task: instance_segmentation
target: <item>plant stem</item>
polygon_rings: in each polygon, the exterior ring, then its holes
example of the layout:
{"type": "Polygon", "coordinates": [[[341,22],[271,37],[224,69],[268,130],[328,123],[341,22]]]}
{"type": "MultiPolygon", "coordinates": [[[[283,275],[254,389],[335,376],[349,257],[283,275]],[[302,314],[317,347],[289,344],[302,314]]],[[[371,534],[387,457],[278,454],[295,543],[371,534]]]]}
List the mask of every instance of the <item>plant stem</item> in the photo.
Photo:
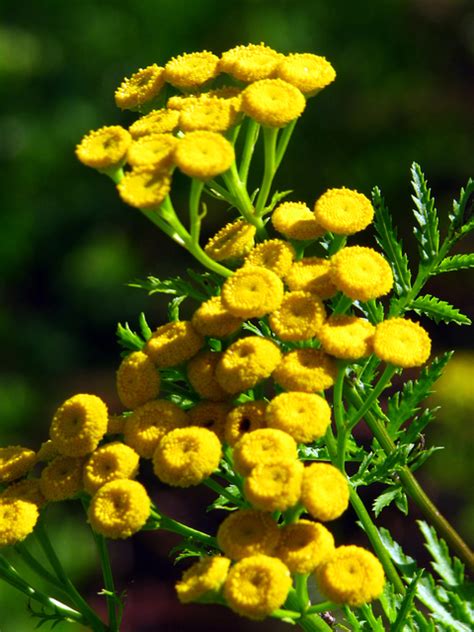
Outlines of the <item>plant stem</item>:
{"type": "Polygon", "coordinates": [[[302,616],[295,623],[306,632],[332,632],[332,630],[318,614],[309,614],[304,611],[304,606],[300,603],[297,592],[293,589],[291,589],[286,600],[285,605],[293,610],[300,612],[302,616]]]}
{"type": "Polygon", "coordinates": [[[379,396],[387,386],[395,373],[397,369],[397,367],[391,365],[387,365],[373,390],[354,415],[348,422],[347,425],[348,430],[352,430],[355,426],[365,415],[377,401],[379,396]]]}
{"type": "Polygon", "coordinates": [[[193,178],[191,182],[189,205],[190,229],[191,240],[195,245],[199,246],[199,240],[202,216],[199,211],[200,198],[205,184],[204,182],[193,178]]]}
{"type": "Polygon", "coordinates": [[[266,237],[266,231],[262,219],[257,216],[253,205],[248,194],[246,187],[241,180],[234,160],[234,162],[230,169],[225,173],[222,176],[227,187],[230,192],[235,198],[238,204],[238,208],[242,215],[246,220],[257,228],[257,233],[262,239],[266,237]]]}
{"type": "Polygon", "coordinates": [[[248,118],[245,142],[242,154],[239,171],[239,176],[242,183],[246,186],[248,178],[249,167],[253,156],[255,146],[257,142],[261,127],[254,119],[248,118]]]}
{"type": "Polygon", "coordinates": [[[336,463],[338,468],[343,472],[345,471],[345,458],[347,439],[348,435],[344,418],[345,416],[345,412],[342,399],[345,374],[346,362],[340,361],[338,364],[338,373],[335,384],[333,394],[333,405],[334,415],[337,432],[337,458],[336,463]]]}
{"type": "Polygon", "coordinates": [[[112,570],[106,541],[102,535],[96,533],[92,530],[99,554],[102,570],[104,582],[104,586],[107,592],[105,596],[106,598],[108,613],[108,623],[110,632],[119,632],[119,628],[120,622],[117,616],[117,601],[112,570]]]}
{"type": "Polygon", "coordinates": [[[244,503],[239,500],[240,499],[227,492],[227,490],[218,483],[210,478],[208,478],[203,481],[203,485],[204,484],[218,494],[221,495],[234,504],[238,505],[240,501],[242,506],[244,503]]]}
{"type": "Polygon", "coordinates": [[[47,581],[66,596],[68,595],[63,586],[54,575],[53,575],[30,553],[23,542],[19,542],[15,544],[14,549],[18,554],[30,567],[38,575],[47,581]]]}
{"type": "Polygon", "coordinates": [[[275,166],[275,171],[277,170],[284,156],[298,119],[296,119],[291,122],[281,131],[281,135],[276,149],[275,166]]]}
{"type": "Polygon", "coordinates": [[[276,145],[278,134],[278,128],[263,127],[264,149],[264,172],[261,187],[257,197],[255,212],[258,217],[262,215],[269,195],[275,173],[276,173],[276,145]]]}
{"type": "Polygon", "coordinates": [[[214,548],[218,548],[217,542],[216,538],[181,523],[160,513],[160,512],[152,508],[151,516],[157,520],[158,524],[158,528],[173,532],[180,535],[196,540],[207,546],[214,548]]]}

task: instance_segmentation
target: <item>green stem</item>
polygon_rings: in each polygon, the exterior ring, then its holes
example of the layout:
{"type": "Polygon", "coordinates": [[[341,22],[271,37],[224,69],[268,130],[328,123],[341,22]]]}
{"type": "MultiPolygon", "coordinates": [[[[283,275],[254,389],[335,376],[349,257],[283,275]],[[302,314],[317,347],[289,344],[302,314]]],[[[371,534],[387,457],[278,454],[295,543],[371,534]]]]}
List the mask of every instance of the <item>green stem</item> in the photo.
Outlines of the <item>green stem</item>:
{"type": "Polygon", "coordinates": [[[283,619],[290,619],[297,620],[301,618],[301,613],[290,610],[284,609],[277,609],[272,612],[270,616],[274,618],[283,619]]]}
{"type": "MultiPolygon", "coordinates": [[[[309,614],[306,612],[302,612],[301,618],[296,621],[297,625],[306,632],[332,632],[332,628],[330,628],[318,614],[309,614]]],[[[285,605],[289,608],[296,611],[301,612],[302,608],[299,600],[298,595],[294,589],[290,589],[285,605]]]]}
{"type": "Polygon", "coordinates": [[[105,596],[106,598],[108,613],[108,623],[110,632],[119,632],[120,621],[117,616],[117,598],[115,589],[113,576],[106,540],[101,534],[97,534],[92,530],[97,547],[101,563],[102,571],[104,582],[104,586],[107,592],[105,596]]]}
{"type": "Polygon", "coordinates": [[[295,574],[295,588],[298,600],[301,606],[302,611],[308,613],[310,602],[307,583],[308,581],[309,573],[305,574],[295,574]]]}
{"type": "Polygon", "coordinates": [[[249,170],[254,151],[255,146],[257,142],[261,127],[254,119],[248,118],[245,142],[240,163],[239,174],[240,179],[245,186],[247,183],[249,170]]]}
{"type": "Polygon", "coordinates": [[[282,129],[279,141],[276,149],[275,166],[275,172],[279,167],[281,162],[284,156],[295,127],[298,119],[296,119],[289,123],[286,127],[282,129]]]}
{"type": "Polygon", "coordinates": [[[257,228],[257,232],[262,239],[266,237],[266,231],[262,219],[257,216],[253,205],[246,188],[239,176],[236,165],[235,160],[231,167],[226,173],[221,174],[228,189],[235,198],[237,202],[239,211],[246,220],[257,228]]]}
{"type": "Polygon", "coordinates": [[[265,208],[272,184],[276,171],[276,146],[278,135],[278,128],[263,127],[264,149],[264,171],[262,183],[257,198],[255,210],[257,217],[261,217],[265,208]]]}
{"type": "Polygon", "coordinates": [[[192,179],[191,183],[189,205],[190,229],[191,240],[195,245],[199,246],[199,240],[202,216],[199,211],[200,199],[205,183],[200,180],[192,179]]]}
{"type": "Polygon", "coordinates": [[[365,604],[361,606],[361,610],[363,613],[372,630],[377,631],[381,628],[375,617],[373,613],[371,608],[366,604],[365,604]]]}
{"type": "Polygon", "coordinates": [[[53,575],[30,553],[23,542],[19,542],[13,547],[18,554],[30,567],[35,573],[54,586],[58,590],[62,592],[66,597],[68,595],[63,586],[54,575],[53,575]]]}
{"type": "Polygon", "coordinates": [[[217,542],[216,538],[181,523],[160,513],[160,512],[153,508],[150,515],[157,520],[158,528],[173,532],[187,538],[191,538],[200,542],[206,546],[213,548],[218,548],[217,542]]]}
{"type": "Polygon", "coordinates": [[[326,601],[312,606],[307,610],[307,614],[321,613],[341,608],[339,607],[341,606],[330,601],[326,601]]]}
{"type": "Polygon", "coordinates": [[[122,179],[124,176],[124,174],[122,166],[118,167],[114,167],[109,169],[99,170],[102,173],[108,176],[115,184],[119,184],[122,179]]]}
{"type": "Polygon", "coordinates": [[[347,423],[347,428],[349,431],[353,429],[358,422],[362,419],[377,401],[379,396],[387,386],[398,368],[392,365],[387,365],[373,390],[354,415],[347,423]]]}
{"type": "Polygon", "coordinates": [[[215,180],[211,180],[206,183],[206,192],[210,195],[218,198],[219,199],[223,199],[228,202],[232,206],[237,207],[238,205],[236,200],[234,196],[224,187],[215,182],[215,180]]]}
{"type": "Polygon", "coordinates": [[[348,433],[345,422],[345,412],[342,399],[345,374],[345,371],[347,364],[346,362],[338,362],[338,373],[335,384],[333,394],[333,404],[334,416],[337,432],[337,456],[336,465],[343,473],[345,470],[345,456],[348,433]]]}
{"type": "MultiPolygon", "coordinates": [[[[203,481],[203,485],[204,484],[218,494],[224,497],[232,503],[236,505],[239,505],[239,499],[231,494],[223,487],[218,483],[210,478],[208,478],[203,481]]],[[[243,505],[243,501],[240,504],[243,505]]]]}

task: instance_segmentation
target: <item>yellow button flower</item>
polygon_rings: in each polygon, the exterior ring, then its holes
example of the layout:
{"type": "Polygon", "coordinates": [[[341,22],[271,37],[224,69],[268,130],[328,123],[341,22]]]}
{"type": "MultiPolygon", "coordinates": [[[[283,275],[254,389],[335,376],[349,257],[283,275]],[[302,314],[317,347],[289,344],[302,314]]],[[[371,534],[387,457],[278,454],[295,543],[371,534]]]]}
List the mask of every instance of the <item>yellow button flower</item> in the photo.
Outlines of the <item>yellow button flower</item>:
{"type": "Polygon", "coordinates": [[[306,204],[301,202],[283,202],[275,208],[272,214],[271,219],[273,225],[276,230],[288,238],[296,240],[313,240],[322,236],[326,231],[317,222],[314,215],[306,204]]]}
{"type": "Polygon", "coordinates": [[[37,458],[36,454],[33,450],[20,446],[9,446],[0,448],[0,483],[6,483],[22,477],[27,474],[34,465],[37,458]]]}
{"type": "Polygon", "coordinates": [[[333,535],[322,524],[311,521],[302,519],[292,524],[285,525],[281,530],[281,534],[280,541],[275,552],[275,556],[282,560],[292,573],[306,574],[314,571],[329,555],[333,553],[335,548],[333,535]]]}
{"type": "Polygon", "coordinates": [[[302,93],[294,86],[280,79],[264,79],[250,84],[242,93],[241,110],[262,125],[275,128],[283,127],[300,116],[305,109],[306,101],[302,93]]]}
{"type": "Polygon", "coordinates": [[[246,258],[246,265],[248,264],[265,268],[273,272],[280,277],[284,277],[291,267],[295,255],[294,250],[290,243],[279,239],[267,240],[259,244],[250,251],[246,258]]]}
{"type": "Polygon", "coordinates": [[[11,484],[0,493],[0,498],[11,498],[26,501],[35,504],[39,509],[46,504],[47,500],[41,491],[40,484],[40,480],[37,478],[28,478],[11,484]]]}
{"type": "Polygon", "coordinates": [[[179,113],[174,110],[163,108],[158,110],[154,110],[136,120],[129,128],[129,132],[134,140],[147,135],[158,133],[167,133],[175,131],[178,126],[179,118],[179,113]]]}
{"type": "Polygon", "coordinates": [[[232,314],[246,319],[248,318],[261,317],[277,309],[283,300],[283,284],[281,280],[276,274],[265,268],[257,266],[246,265],[238,270],[224,282],[221,296],[224,307],[232,314]]]}
{"type": "Polygon", "coordinates": [[[119,166],[125,161],[132,139],[128,131],[119,126],[105,126],[99,129],[89,132],[76,147],[76,156],[85,165],[98,169],[104,169],[119,166]]]}
{"type": "Polygon", "coordinates": [[[211,179],[227,171],[231,166],[235,159],[235,155],[233,147],[229,141],[222,135],[218,133],[210,131],[193,131],[187,133],[179,142],[176,147],[174,155],[175,164],[179,167],[182,172],[191,177],[203,180],[211,179]]]}
{"type": "Polygon", "coordinates": [[[312,96],[335,80],[336,74],[334,69],[330,62],[324,57],[308,53],[297,53],[286,56],[278,65],[275,72],[276,76],[295,86],[307,96],[312,96]]]}
{"type": "Polygon", "coordinates": [[[282,341],[299,341],[311,339],[317,335],[323,325],[326,315],[324,305],[321,299],[315,295],[304,291],[296,291],[286,293],[279,308],[272,313],[269,318],[269,323],[272,330],[282,341]]]}
{"type": "Polygon", "coordinates": [[[60,453],[67,456],[76,457],[84,456],[92,452],[106,433],[108,420],[108,412],[105,404],[98,396],[87,394],[77,394],[64,402],[56,411],[50,427],[50,437],[60,453]]]}
{"type": "Polygon", "coordinates": [[[252,506],[263,511],[284,511],[296,505],[300,498],[304,466],[299,460],[275,460],[270,463],[259,463],[252,470],[244,482],[244,490],[245,496],[252,506]]]}
{"type": "Polygon", "coordinates": [[[373,221],[374,210],[370,200],[364,195],[356,191],[344,187],[336,189],[328,189],[316,202],[314,208],[314,213],[316,221],[327,230],[340,235],[351,235],[366,228],[373,221]]]}
{"type": "Polygon", "coordinates": [[[242,258],[250,251],[253,246],[256,227],[249,223],[243,220],[239,220],[227,224],[222,228],[212,237],[208,241],[204,249],[207,255],[216,261],[237,260],[242,258]]]}
{"type": "Polygon", "coordinates": [[[316,257],[306,257],[299,261],[294,263],[285,277],[285,281],[291,291],[296,291],[301,290],[313,293],[324,300],[333,297],[337,292],[337,288],[332,281],[331,272],[331,262],[325,259],[316,257]]]}
{"type": "Polygon", "coordinates": [[[171,134],[167,133],[155,133],[144,136],[133,142],[129,148],[127,155],[127,162],[134,167],[146,167],[152,169],[162,170],[171,166],[173,162],[174,150],[179,140],[171,134]]]}
{"type": "Polygon", "coordinates": [[[132,353],[123,359],[117,372],[116,379],[117,392],[120,400],[124,407],[129,409],[133,409],[157,397],[160,387],[160,376],[151,359],[144,352],[138,351],[132,353]]]}
{"type": "Polygon", "coordinates": [[[287,391],[301,391],[309,393],[317,391],[322,391],[330,387],[334,384],[337,373],[337,366],[334,360],[322,351],[315,349],[303,348],[294,350],[284,355],[281,362],[272,374],[272,379],[287,391]]]}
{"type": "Polygon", "coordinates": [[[240,509],[229,514],[220,525],[217,532],[217,541],[224,554],[234,560],[239,560],[252,555],[259,554],[273,555],[280,538],[280,530],[277,524],[270,514],[253,509],[240,509]]]}
{"type": "Polygon", "coordinates": [[[204,51],[182,54],[172,59],[165,65],[164,76],[165,80],[176,87],[183,89],[193,89],[198,88],[218,74],[218,68],[219,58],[211,52],[204,51]]]}
{"type": "Polygon", "coordinates": [[[244,403],[233,408],[227,415],[225,430],[225,439],[230,446],[234,446],[245,434],[249,433],[261,428],[266,427],[265,414],[267,403],[262,400],[260,401],[253,401],[244,403]]]}
{"type": "Polygon", "coordinates": [[[122,200],[126,203],[136,208],[153,208],[159,206],[164,200],[170,191],[171,181],[169,171],[161,169],[156,169],[145,166],[133,169],[132,171],[126,173],[118,185],[117,189],[122,200]]]}
{"type": "Polygon", "coordinates": [[[351,299],[365,301],[377,298],[388,293],[391,289],[393,284],[393,275],[389,264],[379,253],[369,247],[354,246],[343,248],[331,258],[331,270],[332,280],[338,289],[351,299]]]}
{"type": "Polygon", "coordinates": [[[392,318],[377,324],[373,340],[374,353],[382,360],[393,365],[405,368],[420,366],[424,364],[428,359],[431,351],[431,341],[429,336],[425,329],[419,324],[408,319],[400,318],[392,318]]]}
{"type": "Polygon", "coordinates": [[[219,592],[227,576],[230,565],[230,559],[220,556],[206,557],[196,562],[184,572],[181,580],[176,583],[176,589],[179,601],[182,603],[189,603],[195,601],[210,592],[219,592]]]}
{"type": "Polygon", "coordinates": [[[42,470],[40,480],[40,488],[42,493],[47,500],[54,501],[60,501],[65,500],[74,496],[83,489],[82,477],[84,460],[81,458],[76,458],[65,456],[59,456],[55,458],[42,470]]]}
{"type": "Polygon", "coordinates": [[[366,320],[355,316],[345,315],[332,315],[325,323],[319,333],[319,338],[325,351],[331,355],[339,358],[353,360],[367,356],[372,353],[372,345],[375,327],[366,320]]]}
{"type": "Polygon", "coordinates": [[[36,454],[36,458],[37,462],[48,462],[57,456],[59,456],[59,452],[53,441],[50,438],[42,443],[39,449],[36,454]]]}
{"type": "Polygon", "coordinates": [[[158,95],[165,82],[164,75],[164,68],[154,64],[142,69],[140,69],[129,78],[125,78],[115,93],[115,101],[117,106],[122,109],[137,109],[146,102],[150,101],[158,95]]]}
{"type": "Polygon", "coordinates": [[[234,462],[234,467],[237,472],[245,476],[259,463],[271,463],[275,460],[297,460],[297,445],[295,440],[287,433],[276,429],[263,428],[246,433],[234,446],[233,456],[234,462]]]}
{"type": "Polygon", "coordinates": [[[262,43],[257,45],[253,44],[243,45],[238,46],[226,51],[222,54],[219,66],[221,71],[229,74],[241,81],[246,82],[252,82],[270,77],[281,59],[282,55],[262,43]]]}
{"type": "Polygon", "coordinates": [[[324,436],[330,423],[331,411],[329,406],[325,399],[315,393],[297,392],[287,392],[278,395],[269,402],[266,412],[267,427],[281,430],[292,436],[297,443],[309,443],[324,436]]]}
{"type": "Polygon", "coordinates": [[[162,368],[175,366],[192,358],[202,347],[204,343],[203,337],[196,332],[190,321],[178,321],[171,322],[157,328],[143,349],[144,353],[148,355],[157,367],[162,368]]]}
{"type": "Polygon", "coordinates": [[[187,377],[194,390],[204,399],[218,402],[227,399],[229,395],[219,384],[215,376],[216,367],[222,356],[222,353],[207,350],[199,353],[190,360],[186,366],[187,377]]]}
{"type": "Polygon", "coordinates": [[[230,409],[230,405],[226,403],[206,401],[201,401],[188,410],[191,425],[196,426],[203,427],[214,432],[220,441],[224,443],[225,435],[225,427],[227,415],[230,409]]]}
{"type": "Polygon", "coordinates": [[[114,442],[105,445],[99,448],[92,453],[84,466],[83,475],[83,479],[84,489],[92,495],[103,485],[111,480],[120,479],[133,479],[136,475],[138,471],[139,457],[138,453],[128,446],[120,442],[114,442]]]}
{"type": "Polygon", "coordinates": [[[336,519],[347,509],[349,500],[349,489],[346,477],[336,468],[330,464],[318,462],[312,464],[304,469],[304,473],[301,496],[301,501],[311,516],[318,520],[324,521],[328,521],[336,519]]]}
{"type": "Polygon", "coordinates": [[[0,547],[11,546],[23,540],[33,531],[39,516],[38,507],[34,503],[14,498],[0,497],[0,547]]]}
{"type": "Polygon", "coordinates": [[[200,305],[200,306],[193,314],[191,322],[195,330],[201,335],[219,338],[225,338],[238,330],[243,322],[241,318],[235,316],[225,309],[220,296],[214,296],[200,305]]]}
{"type": "Polygon", "coordinates": [[[188,106],[186,103],[180,111],[179,122],[179,127],[182,131],[187,132],[201,130],[224,133],[228,130],[236,123],[239,113],[232,100],[228,99],[212,98],[205,93],[191,100],[188,106]]]}

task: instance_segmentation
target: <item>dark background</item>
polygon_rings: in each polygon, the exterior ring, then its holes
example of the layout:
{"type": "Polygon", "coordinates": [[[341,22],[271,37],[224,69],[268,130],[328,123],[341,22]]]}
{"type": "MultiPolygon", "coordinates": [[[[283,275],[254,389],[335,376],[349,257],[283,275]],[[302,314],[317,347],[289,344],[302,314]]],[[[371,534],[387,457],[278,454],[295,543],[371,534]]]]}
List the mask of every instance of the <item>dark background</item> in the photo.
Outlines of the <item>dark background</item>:
{"type": "MultiPolygon", "coordinates": [[[[125,286],[136,277],[176,275],[192,261],[142,217],[120,201],[111,182],[76,161],[73,148],[87,131],[105,124],[129,124],[131,116],[114,108],[113,92],[123,77],[150,63],[164,64],[172,55],[206,48],[218,54],[236,44],[262,41],[282,52],[311,52],[326,56],[337,70],[337,80],[310,103],[296,131],[276,185],[281,189],[293,188],[296,197],[311,204],[328,186],[348,186],[368,194],[374,185],[380,185],[410,252],[414,252],[411,231],[409,168],[413,159],[422,164],[436,198],[444,227],[452,199],[473,172],[474,122],[474,7],[466,0],[306,1],[276,0],[216,1],[149,0],[116,2],[87,0],[24,2],[0,1],[0,161],[2,180],[0,191],[0,301],[0,335],[4,360],[0,382],[0,446],[18,442],[36,448],[46,436],[50,417],[59,403],[76,392],[96,392],[116,407],[114,372],[119,360],[114,331],[118,320],[135,325],[140,311],[145,310],[153,327],[163,322],[166,301],[125,286]]],[[[427,434],[427,443],[446,445],[422,470],[425,486],[466,538],[474,513],[466,498],[471,476],[469,452],[473,373],[472,337],[466,327],[428,325],[436,353],[450,348],[463,349],[437,399],[446,409],[427,434]]],[[[216,608],[177,605],[171,582],[178,575],[165,553],[175,541],[170,535],[155,534],[113,547],[119,587],[128,591],[128,629],[132,632],[194,630],[208,627],[211,616],[223,616],[212,626],[251,630],[258,627],[216,608]]],[[[58,545],[70,568],[92,596],[100,587],[100,580],[92,574],[93,551],[87,534],[75,519],[73,505],[69,514],[50,512],[58,545]]],[[[434,279],[429,289],[473,317],[471,274],[463,272],[434,279]]],[[[206,498],[191,491],[177,493],[162,489],[157,500],[177,517],[204,511],[206,498]]],[[[0,588],[0,631],[33,630],[32,620],[16,618],[24,603],[0,588]]],[[[419,534],[404,532],[403,516],[388,510],[382,518],[410,550],[419,534]]],[[[363,542],[356,526],[349,521],[333,526],[341,542],[363,542]]],[[[209,234],[228,219],[214,208],[205,230],[209,234]]]]}

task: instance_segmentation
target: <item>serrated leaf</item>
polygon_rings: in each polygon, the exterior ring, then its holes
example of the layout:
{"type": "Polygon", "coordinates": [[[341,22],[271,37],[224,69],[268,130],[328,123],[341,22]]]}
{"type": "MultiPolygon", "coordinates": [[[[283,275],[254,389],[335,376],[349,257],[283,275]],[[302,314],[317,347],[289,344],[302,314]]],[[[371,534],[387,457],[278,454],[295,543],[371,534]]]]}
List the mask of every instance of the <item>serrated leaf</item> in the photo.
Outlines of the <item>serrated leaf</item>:
{"type": "MultiPolygon", "coordinates": [[[[465,189],[461,188],[459,200],[453,200],[453,210],[449,217],[450,223],[449,236],[452,236],[465,224],[469,224],[474,211],[474,180],[469,179],[465,189]]],[[[458,238],[463,235],[459,234],[453,237],[458,238]]]]}
{"type": "Polygon", "coordinates": [[[415,417],[404,431],[403,433],[400,433],[400,440],[404,443],[414,443],[422,440],[421,434],[425,427],[435,418],[435,414],[439,407],[437,407],[432,409],[426,408],[422,410],[421,414],[415,417]]]}
{"type": "Polygon", "coordinates": [[[414,227],[414,233],[419,245],[419,250],[422,263],[429,263],[434,259],[438,252],[439,248],[439,241],[438,216],[430,190],[427,185],[424,175],[420,167],[417,163],[413,163],[411,168],[412,180],[412,185],[415,193],[412,197],[415,204],[415,208],[413,212],[418,225],[414,227]]]}
{"type": "Polygon", "coordinates": [[[139,318],[139,324],[141,333],[144,340],[147,341],[151,338],[152,334],[152,331],[148,324],[146,320],[145,314],[141,311],[139,318]]]}
{"type": "Polygon", "coordinates": [[[430,553],[433,559],[432,566],[444,581],[451,586],[456,586],[463,583],[464,577],[463,567],[458,565],[455,568],[454,562],[450,556],[448,547],[445,541],[437,536],[435,529],[422,520],[418,520],[417,523],[422,533],[425,540],[425,546],[430,553]]]}
{"type": "Polygon", "coordinates": [[[415,311],[418,315],[426,315],[438,324],[441,320],[446,323],[453,322],[460,325],[467,325],[471,324],[471,320],[467,316],[463,314],[456,308],[450,304],[431,295],[427,294],[427,295],[420,296],[414,300],[408,305],[407,309],[415,311]]]}
{"type": "Polygon", "coordinates": [[[454,632],[471,632],[471,628],[467,625],[453,616],[445,606],[439,592],[435,584],[434,579],[430,576],[426,575],[418,581],[417,590],[417,596],[420,600],[432,613],[433,618],[447,630],[451,630],[454,632]]]}
{"type": "Polygon", "coordinates": [[[407,588],[405,595],[401,604],[400,605],[397,618],[391,627],[389,632],[402,632],[406,624],[411,611],[416,592],[417,585],[422,575],[422,571],[418,571],[415,575],[407,588]]]}
{"type": "Polygon", "coordinates": [[[389,506],[399,495],[403,491],[397,486],[388,489],[378,496],[373,502],[372,509],[377,518],[381,512],[384,508],[389,506]]]}
{"type": "Polygon", "coordinates": [[[468,254],[460,254],[444,258],[441,262],[435,269],[432,274],[437,274],[465,269],[474,268],[474,253],[470,253],[468,254]]]}
{"type": "Polygon", "coordinates": [[[408,578],[412,578],[416,572],[417,568],[415,560],[409,556],[405,554],[401,546],[395,541],[393,539],[389,531],[381,526],[379,533],[383,543],[393,561],[408,578]]]}
{"type": "Polygon", "coordinates": [[[118,323],[116,333],[118,340],[119,344],[126,349],[132,351],[138,351],[142,349],[146,342],[135,332],[131,328],[127,322],[124,326],[120,323],[118,323]]]}

